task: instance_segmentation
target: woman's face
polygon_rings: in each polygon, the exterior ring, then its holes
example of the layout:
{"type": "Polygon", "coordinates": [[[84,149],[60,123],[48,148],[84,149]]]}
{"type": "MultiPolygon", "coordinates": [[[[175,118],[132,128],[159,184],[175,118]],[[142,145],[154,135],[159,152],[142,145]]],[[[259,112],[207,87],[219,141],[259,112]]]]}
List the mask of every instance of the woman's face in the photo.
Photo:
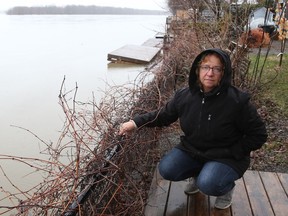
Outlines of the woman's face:
{"type": "Polygon", "coordinates": [[[223,64],[222,64],[220,59],[217,55],[213,54],[209,54],[204,58],[199,66],[199,79],[202,86],[204,92],[208,92],[210,91],[219,85],[224,73],[224,69],[223,64]]]}

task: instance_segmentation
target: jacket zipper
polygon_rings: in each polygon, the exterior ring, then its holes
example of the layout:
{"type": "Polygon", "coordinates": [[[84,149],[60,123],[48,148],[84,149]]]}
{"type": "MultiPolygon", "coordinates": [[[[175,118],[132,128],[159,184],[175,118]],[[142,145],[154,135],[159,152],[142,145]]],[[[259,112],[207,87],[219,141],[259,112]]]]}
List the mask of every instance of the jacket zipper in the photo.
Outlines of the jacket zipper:
{"type": "Polygon", "coordinates": [[[205,97],[203,97],[202,100],[201,107],[199,115],[198,128],[198,129],[200,133],[201,126],[202,112],[203,107],[205,102],[205,97]]]}
{"type": "Polygon", "coordinates": [[[212,116],[210,113],[208,116],[208,134],[211,134],[211,122],[212,116]]]}

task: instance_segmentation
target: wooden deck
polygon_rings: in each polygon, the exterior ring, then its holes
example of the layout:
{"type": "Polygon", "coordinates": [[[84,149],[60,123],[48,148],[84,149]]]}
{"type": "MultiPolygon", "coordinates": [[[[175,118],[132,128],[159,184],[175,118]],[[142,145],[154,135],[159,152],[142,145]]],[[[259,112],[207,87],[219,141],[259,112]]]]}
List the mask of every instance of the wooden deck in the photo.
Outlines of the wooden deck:
{"type": "Polygon", "coordinates": [[[194,195],[189,196],[185,195],[184,190],[185,187],[188,182],[183,181],[179,182],[171,182],[162,179],[160,175],[156,172],[152,183],[148,202],[145,209],[145,216],[226,216],[288,216],[288,174],[282,173],[277,173],[253,171],[247,171],[243,177],[236,182],[236,186],[233,197],[233,202],[230,208],[223,210],[218,210],[213,207],[216,197],[209,196],[205,195],[200,192],[194,195]]]}
{"type": "Polygon", "coordinates": [[[139,64],[146,64],[152,61],[160,51],[161,49],[162,48],[148,46],[134,45],[126,45],[112,52],[108,53],[107,59],[108,61],[117,62],[127,62],[139,64]]]}

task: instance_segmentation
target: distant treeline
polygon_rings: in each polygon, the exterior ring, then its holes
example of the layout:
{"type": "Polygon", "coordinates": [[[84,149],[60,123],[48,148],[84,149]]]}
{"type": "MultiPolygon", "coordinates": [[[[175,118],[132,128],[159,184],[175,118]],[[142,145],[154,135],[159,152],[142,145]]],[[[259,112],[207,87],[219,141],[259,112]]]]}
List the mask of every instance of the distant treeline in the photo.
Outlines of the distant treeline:
{"type": "Polygon", "coordinates": [[[71,5],[67,5],[69,6],[61,7],[52,6],[38,7],[28,7],[20,6],[14,7],[10,9],[6,12],[6,14],[11,15],[49,15],[47,14],[56,15],[67,15],[71,14],[72,15],[77,14],[75,15],[96,14],[104,14],[127,15],[164,15],[165,13],[164,11],[154,10],[144,10],[128,8],[105,7],[95,6],[87,6],[71,5]]]}

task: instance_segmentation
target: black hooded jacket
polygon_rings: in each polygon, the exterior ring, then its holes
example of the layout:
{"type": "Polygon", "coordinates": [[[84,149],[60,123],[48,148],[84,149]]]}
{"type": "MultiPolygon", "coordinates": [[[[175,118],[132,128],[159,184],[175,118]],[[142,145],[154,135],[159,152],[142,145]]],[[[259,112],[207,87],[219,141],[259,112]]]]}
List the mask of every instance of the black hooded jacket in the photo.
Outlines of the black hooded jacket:
{"type": "Polygon", "coordinates": [[[250,95],[244,92],[231,85],[231,80],[232,72],[230,58],[227,53],[219,49],[209,49],[204,51],[196,57],[192,65],[189,78],[189,87],[177,91],[172,99],[163,107],[159,110],[141,115],[137,116],[133,119],[137,126],[157,127],[167,126],[179,119],[181,128],[184,134],[181,138],[181,142],[176,147],[188,152],[194,157],[204,162],[213,160],[221,162],[230,166],[238,172],[239,176],[242,176],[249,166],[250,160],[250,152],[259,148],[266,142],[267,136],[265,126],[255,108],[250,102],[250,95]],[[215,88],[210,92],[204,93],[199,86],[196,71],[199,62],[203,54],[217,52],[225,64],[224,69],[224,73],[219,86],[215,88]]]}

